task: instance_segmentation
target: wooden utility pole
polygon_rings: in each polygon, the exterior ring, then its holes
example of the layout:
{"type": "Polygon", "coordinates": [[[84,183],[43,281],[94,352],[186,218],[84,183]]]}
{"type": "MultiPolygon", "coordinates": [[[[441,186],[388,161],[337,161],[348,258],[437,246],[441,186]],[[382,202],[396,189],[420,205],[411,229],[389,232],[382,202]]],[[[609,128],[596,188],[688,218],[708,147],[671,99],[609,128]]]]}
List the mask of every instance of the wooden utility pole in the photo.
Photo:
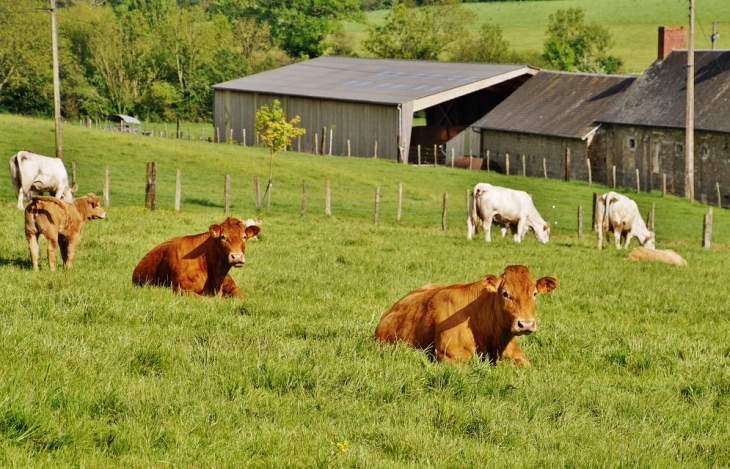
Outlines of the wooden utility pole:
{"type": "Polygon", "coordinates": [[[694,200],[694,79],[695,75],[694,54],[694,0],[690,0],[689,15],[689,31],[687,57],[686,102],[686,126],[685,149],[685,197],[692,201],[694,200]]]}
{"type": "Polygon", "coordinates": [[[710,36],[711,44],[711,49],[715,50],[715,43],[717,39],[719,39],[720,35],[721,34],[717,33],[716,27],[717,21],[713,21],[712,24],[712,35],[710,36]]]}
{"type": "Polygon", "coordinates": [[[53,68],[54,98],[55,122],[55,134],[56,158],[62,158],[61,122],[60,107],[60,89],[59,68],[58,45],[58,37],[56,19],[56,0],[50,0],[50,7],[52,27],[53,68]]]}

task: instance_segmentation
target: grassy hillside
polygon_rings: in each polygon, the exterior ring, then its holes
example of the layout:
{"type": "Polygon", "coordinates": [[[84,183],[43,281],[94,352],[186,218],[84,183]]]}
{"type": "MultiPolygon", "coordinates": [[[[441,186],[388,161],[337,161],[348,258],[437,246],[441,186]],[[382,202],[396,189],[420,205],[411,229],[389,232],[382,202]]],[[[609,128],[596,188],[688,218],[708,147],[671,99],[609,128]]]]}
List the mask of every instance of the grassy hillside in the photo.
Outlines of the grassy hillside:
{"type": "MultiPolygon", "coordinates": [[[[499,2],[464,5],[478,18],[471,28],[476,29],[484,22],[500,24],[504,32],[504,36],[515,49],[522,51],[541,51],[549,15],[559,9],[580,7],[585,10],[587,22],[596,22],[606,27],[613,33],[616,44],[611,53],[622,58],[627,72],[641,73],[657,58],[657,30],[659,26],[675,26],[688,25],[688,2],[684,0],[558,0],[554,1],[499,2]]],[[[711,21],[719,21],[718,30],[722,34],[716,44],[717,49],[730,48],[730,33],[724,32],[730,23],[730,11],[725,0],[704,0],[696,2],[695,47],[699,49],[710,49],[709,37],[712,30],[711,21]]],[[[346,29],[351,32],[358,41],[366,37],[365,25],[348,24],[346,29]]],[[[377,24],[385,16],[385,11],[368,13],[368,21],[377,24]]]]}
{"type": "MultiPolygon", "coordinates": [[[[593,192],[606,187],[429,167],[407,167],[384,161],[287,153],[276,156],[272,209],[254,213],[252,177],[268,175],[268,154],[259,149],[131,136],[64,126],[65,164],[76,163],[80,192],[101,191],[103,165],[109,164],[112,191],[107,220],[88,222],[71,271],[31,271],[20,212],[15,206],[8,178],[0,190],[0,325],[0,466],[53,467],[478,467],[488,461],[489,467],[714,467],[730,461],[727,437],[730,431],[730,373],[728,272],[730,247],[730,215],[717,209],[712,250],[700,248],[701,221],[707,207],[654,193],[634,195],[643,213],[655,202],[658,247],[672,247],[689,261],[689,268],[625,261],[626,251],[598,250],[586,216],[583,240],[575,236],[577,206],[589,207],[593,192]],[[408,291],[428,282],[471,282],[488,273],[498,274],[509,264],[527,264],[534,276],[556,276],[559,288],[537,301],[538,332],[519,341],[535,368],[522,370],[505,363],[493,368],[479,361],[461,366],[432,363],[424,353],[401,346],[379,347],[371,337],[381,314],[408,291]],[[130,272],[149,248],[173,236],[201,232],[222,219],[223,175],[232,175],[233,216],[263,218],[261,241],[248,243],[246,266],[231,273],[247,299],[199,299],[180,296],[164,289],[132,287],[130,272]],[[543,216],[554,224],[550,243],[541,246],[531,235],[520,245],[496,236],[492,244],[465,240],[464,192],[478,180],[529,190],[543,216]],[[158,211],[143,210],[145,162],[158,161],[158,211]],[[172,210],[175,168],[183,172],[183,205],[179,214],[172,210]],[[399,181],[404,187],[403,222],[395,222],[395,197],[399,181]],[[324,216],[324,180],[332,182],[333,217],[324,216]],[[373,226],[374,188],[382,187],[380,224],[373,226]],[[440,229],[443,192],[449,192],[448,230],[440,229]],[[307,180],[307,213],[301,217],[302,178],[307,180]]],[[[21,148],[53,154],[53,122],[0,115],[0,152],[8,157],[21,148]]]]}

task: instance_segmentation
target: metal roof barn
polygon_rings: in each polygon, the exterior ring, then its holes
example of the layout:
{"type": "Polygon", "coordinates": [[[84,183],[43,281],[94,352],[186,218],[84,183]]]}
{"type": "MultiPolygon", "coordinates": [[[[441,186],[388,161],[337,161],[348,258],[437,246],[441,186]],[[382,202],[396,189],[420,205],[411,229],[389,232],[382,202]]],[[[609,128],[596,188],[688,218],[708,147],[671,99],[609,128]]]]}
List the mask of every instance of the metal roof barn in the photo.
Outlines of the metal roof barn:
{"type": "MultiPolygon", "coordinates": [[[[256,110],[265,104],[271,106],[277,98],[288,120],[300,115],[300,125],[308,132],[292,145],[293,150],[338,155],[373,156],[408,163],[408,149],[418,143],[412,140],[413,114],[425,110],[427,126],[435,135],[445,128],[460,132],[497,105],[538,71],[526,65],[456,63],[323,56],[284,67],[214,85],[214,124],[217,130],[217,141],[233,140],[248,145],[256,144],[254,124],[256,110]]],[[[444,143],[453,132],[447,131],[439,141],[444,143]]]]}

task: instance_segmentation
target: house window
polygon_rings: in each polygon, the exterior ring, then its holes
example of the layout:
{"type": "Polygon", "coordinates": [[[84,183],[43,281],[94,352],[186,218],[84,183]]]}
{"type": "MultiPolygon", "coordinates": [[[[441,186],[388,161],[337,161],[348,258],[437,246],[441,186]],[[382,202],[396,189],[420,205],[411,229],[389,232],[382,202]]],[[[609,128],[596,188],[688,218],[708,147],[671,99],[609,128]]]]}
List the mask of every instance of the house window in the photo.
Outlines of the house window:
{"type": "Polygon", "coordinates": [[[636,150],[637,145],[636,138],[632,137],[629,137],[628,140],[628,144],[629,150],[634,151],[636,150]]]}

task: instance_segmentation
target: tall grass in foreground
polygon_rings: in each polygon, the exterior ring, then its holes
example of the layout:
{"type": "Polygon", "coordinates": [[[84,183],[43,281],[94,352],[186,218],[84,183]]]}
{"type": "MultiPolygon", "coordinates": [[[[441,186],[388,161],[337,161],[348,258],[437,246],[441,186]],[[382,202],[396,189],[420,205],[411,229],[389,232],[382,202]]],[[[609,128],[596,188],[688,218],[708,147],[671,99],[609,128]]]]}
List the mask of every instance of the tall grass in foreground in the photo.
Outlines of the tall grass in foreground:
{"type": "MultiPolygon", "coordinates": [[[[672,197],[643,194],[638,197],[641,210],[656,202],[658,247],[671,246],[689,260],[688,268],[628,261],[612,247],[598,252],[587,221],[583,240],[575,236],[574,209],[597,189],[584,184],[490,175],[446,168],[408,168],[385,162],[286,153],[277,157],[272,212],[265,212],[260,241],[247,244],[247,266],[232,272],[246,300],[188,298],[164,289],[132,287],[130,272],[148,249],[171,236],[201,232],[224,218],[217,200],[225,171],[236,171],[242,181],[254,175],[266,161],[265,153],[222,145],[159,142],[65,127],[66,164],[76,159],[81,191],[99,191],[100,179],[90,174],[105,163],[116,166],[109,218],[87,223],[72,271],[31,272],[20,212],[14,206],[8,181],[0,193],[0,335],[0,466],[61,467],[614,467],[718,467],[730,461],[730,372],[728,268],[729,235],[718,234],[710,251],[699,248],[701,216],[707,208],[672,197]],[[537,301],[538,332],[519,341],[535,368],[521,370],[507,363],[494,367],[478,361],[461,366],[434,363],[422,352],[399,346],[377,346],[372,335],[380,315],[405,293],[425,283],[472,281],[487,273],[498,274],[508,264],[526,264],[535,276],[556,276],[559,288],[537,301]],[[454,206],[447,231],[440,229],[440,200],[443,192],[460,193],[479,179],[529,190],[546,218],[558,222],[548,245],[539,245],[531,235],[521,244],[495,236],[492,244],[465,240],[464,211],[454,206]],[[191,168],[189,195],[179,214],[165,201],[155,213],[142,209],[145,160],[191,168]],[[335,176],[348,181],[341,191],[364,208],[327,219],[321,209],[300,217],[301,178],[309,179],[311,188],[335,176]],[[399,181],[409,188],[411,208],[425,211],[435,202],[434,217],[396,225],[393,214],[373,227],[371,189],[376,183],[395,187],[399,181]],[[664,221],[686,214],[687,224],[664,221]]],[[[53,145],[52,123],[0,116],[1,148],[8,157],[25,145],[18,128],[41,154],[53,145]]],[[[235,216],[254,215],[250,185],[236,201],[235,216]]],[[[726,210],[715,210],[715,223],[728,224],[726,210]]]]}

